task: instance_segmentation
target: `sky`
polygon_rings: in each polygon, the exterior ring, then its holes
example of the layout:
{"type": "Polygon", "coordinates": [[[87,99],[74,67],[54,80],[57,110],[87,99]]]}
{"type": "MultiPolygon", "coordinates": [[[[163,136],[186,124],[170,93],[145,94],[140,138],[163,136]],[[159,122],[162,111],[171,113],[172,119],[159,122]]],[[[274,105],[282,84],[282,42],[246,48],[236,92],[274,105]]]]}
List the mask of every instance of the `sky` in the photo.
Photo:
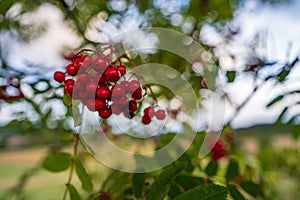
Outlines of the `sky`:
{"type": "MultiPolygon", "coordinates": [[[[243,47],[256,32],[260,31],[265,32],[266,42],[261,50],[260,54],[270,60],[275,60],[282,64],[295,58],[300,52],[300,14],[300,1],[295,0],[292,4],[282,4],[275,6],[266,4],[262,5],[253,0],[248,0],[236,12],[232,23],[239,25],[241,32],[230,50],[237,54],[244,51],[243,47]],[[287,49],[289,44],[291,44],[291,49],[289,57],[286,56],[287,49]]],[[[81,41],[69,28],[67,23],[63,21],[63,16],[57,8],[48,4],[44,4],[39,8],[35,14],[38,18],[33,18],[41,23],[45,22],[49,28],[47,33],[37,39],[32,41],[28,44],[19,42],[16,38],[6,33],[0,33],[0,43],[5,50],[4,54],[9,56],[9,59],[12,65],[24,70],[43,70],[37,68],[33,69],[24,64],[24,62],[28,63],[41,64],[45,67],[55,70],[62,69],[66,63],[61,56],[61,52],[66,48],[73,49],[79,46],[81,41]]],[[[260,123],[273,123],[285,105],[280,104],[268,109],[264,106],[277,95],[293,88],[300,87],[299,81],[300,79],[300,66],[298,65],[293,71],[289,79],[284,86],[277,86],[270,82],[261,88],[239,115],[232,123],[236,128],[245,127],[260,123]]],[[[237,103],[241,103],[249,94],[254,85],[251,76],[243,75],[237,77],[236,83],[226,85],[225,89],[228,91],[230,98],[234,99],[237,103]]],[[[132,7],[131,15],[126,16],[130,23],[122,25],[119,30],[124,31],[138,27],[145,22],[141,19],[137,21],[129,19],[137,16],[136,10],[132,7]]],[[[203,36],[210,35],[212,43],[218,42],[221,35],[209,26],[204,26],[202,32],[203,36]]],[[[9,121],[9,114],[13,109],[10,105],[0,110],[0,118],[6,122],[9,121]]],[[[224,68],[230,61],[224,49],[220,48],[215,50],[219,56],[223,58],[224,68]]],[[[103,25],[103,18],[106,17],[100,14],[94,21],[94,25],[103,25]]],[[[104,24],[107,34],[117,30],[110,24],[104,24]]],[[[13,13],[18,11],[18,4],[10,12],[10,17],[14,17],[13,13]]],[[[232,112],[232,107],[225,108],[227,118],[232,112]]],[[[111,18],[110,22],[120,24],[117,19],[111,18]]],[[[22,20],[31,20],[31,16],[24,16],[22,20]]],[[[299,113],[300,109],[296,108],[291,111],[299,113]]],[[[89,32],[87,37],[93,37],[93,32],[89,32]]],[[[243,65],[243,58],[239,58],[240,65],[243,65]]],[[[291,116],[294,113],[287,113],[291,116]]]]}

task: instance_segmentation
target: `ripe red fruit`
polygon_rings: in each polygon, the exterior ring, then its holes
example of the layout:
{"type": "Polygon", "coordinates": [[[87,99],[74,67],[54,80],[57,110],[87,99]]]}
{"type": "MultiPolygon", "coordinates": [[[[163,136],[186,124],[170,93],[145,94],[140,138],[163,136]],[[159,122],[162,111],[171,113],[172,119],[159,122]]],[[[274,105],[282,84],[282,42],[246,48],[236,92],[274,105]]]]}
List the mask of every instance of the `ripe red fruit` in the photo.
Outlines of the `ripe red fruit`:
{"type": "Polygon", "coordinates": [[[111,97],[111,92],[109,88],[105,86],[98,88],[96,93],[98,98],[107,99],[111,97]]]}
{"type": "Polygon", "coordinates": [[[116,67],[119,72],[120,72],[121,76],[125,75],[127,71],[127,70],[126,66],[122,65],[120,65],[116,67]]]}
{"type": "Polygon", "coordinates": [[[98,84],[91,82],[86,85],[86,89],[88,93],[95,93],[97,89],[98,85],[98,84]]]}
{"type": "Polygon", "coordinates": [[[110,117],[112,113],[111,108],[106,107],[106,108],[99,110],[98,113],[101,118],[106,119],[110,117]]]}
{"type": "Polygon", "coordinates": [[[129,103],[129,112],[135,112],[138,108],[138,103],[134,100],[130,100],[129,103]]]}
{"type": "Polygon", "coordinates": [[[95,99],[94,105],[95,103],[95,109],[98,110],[106,108],[106,101],[101,99],[95,99]]]}
{"type": "Polygon", "coordinates": [[[111,105],[112,113],[113,113],[117,115],[118,115],[122,113],[124,109],[123,110],[123,105],[117,104],[118,103],[114,103],[111,105]]]}
{"type": "Polygon", "coordinates": [[[151,119],[148,115],[144,115],[142,118],[142,123],[145,124],[149,124],[151,121],[151,119]]]}
{"type": "Polygon", "coordinates": [[[134,92],[135,91],[139,88],[141,87],[141,85],[139,81],[137,80],[133,80],[129,82],[129,87],[130,91],[134,92]]]}
{"type": "Polygon", "coordinates": [[[77,81],[81,82],[82,83],[87,83],[89,80],[89,76],[86,74],[79,74],[77,77],[77,81]]]}
{"type": "Polygon", "coordinates": [[[112,94],[113,100],[117,100],[116,99],[125,95],[125,91],[121,84],[118,84],[112,87],[112,94]]]}
{"type": "Polygon", "coordinates": [[[105,68],[106,70],[107,65],[107,61],[104,59],[106,58],[98,57],[94,60],[93,65],[94,70],[98,71],[99,72],[104,72],[105,68]]]}
{"type": "Polygon", "coordinates": [[[73,79],[67,79],[64,81],[65,85],[68,85],[73,84],[74,86],[75,82],[73,79]]]}
{"type": "Polygon", "coordinates": [[[153,107],[151,106],[148,107],[144,109],[144,114],[149,116],[151,119],[155,114],[155,112],[153,107]]]}
{"type": "Polygon", "coordinates": [[[54,79],[58,82],[62,83],[65,79],[65,77],[66,77],[64,72],[58,71],[57,70],[54,74],[54,79]]]}
{"type": "Polygon", "coordinates": [[[155,115],[158,120],[162,120],[165,119],[166,115],[165,111],[163,110],[157,110],[155,113],[155,115]]]}
{"type": "Polygon", "coordinates": [[[142,88],[138,87],[140,88],[137,88],[132,94],[132,98],[136,100],[138,100],[142,99],[143,95],[142,92],[142,88]]]}
{"type": "Polygon", "coordinates": [[[119,84],[124,88],[125,92],[130,92],[129,86],[129,82],[127,81],[123,81],[119,84]]]}
{"type": "Polygon", "coordinates": [[[68,66],[67,64],[66,71],[69,75],[73,76],[77,75],[79,68],[74,66],[73,64],[69,64],[68,66]]]}
{"type": "Polygon", "coordinates": [[[114,67],[111,66],[109,67],[105,70],[105,76],[106,80],[112,82],[116,82],[120,79],[121,75],[119,71],[114,67]]]}
{"type": "Polygon", "coordinates": [[[75,68],[76,67],[78,69],[83,65],[85,57],[80,57],[82,58],[77,58],[74,62],[73,64],[75,68]]]}
{"type": "Polygon", "coordinates": [[[65,92],[72,94],[70,93],[72,93],[74,88],[74,84],[66,84],[64,88],[65,88],[65,92]]]}

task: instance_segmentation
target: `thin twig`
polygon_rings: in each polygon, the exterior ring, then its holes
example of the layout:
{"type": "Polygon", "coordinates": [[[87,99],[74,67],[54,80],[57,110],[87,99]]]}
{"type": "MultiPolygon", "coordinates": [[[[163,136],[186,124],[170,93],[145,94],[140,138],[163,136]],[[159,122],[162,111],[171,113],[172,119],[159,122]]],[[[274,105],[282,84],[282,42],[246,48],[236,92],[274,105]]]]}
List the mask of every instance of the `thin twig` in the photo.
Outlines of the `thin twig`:
{"type": "MultiPolygon", "coordinates": [[[[73,157],[70,164],[70,168],[68,180],[66,184],[66,186],[70,185],[73,177],[74,172],[75,160],[77,156],[79,140],[79,133],[74,133],[75,140],[74,143],[73,153],[73,157]]],[[[64,200],[66,200],[68,191],[68,188],[66,187],[64,192],[63,199],[64,200]]]]}

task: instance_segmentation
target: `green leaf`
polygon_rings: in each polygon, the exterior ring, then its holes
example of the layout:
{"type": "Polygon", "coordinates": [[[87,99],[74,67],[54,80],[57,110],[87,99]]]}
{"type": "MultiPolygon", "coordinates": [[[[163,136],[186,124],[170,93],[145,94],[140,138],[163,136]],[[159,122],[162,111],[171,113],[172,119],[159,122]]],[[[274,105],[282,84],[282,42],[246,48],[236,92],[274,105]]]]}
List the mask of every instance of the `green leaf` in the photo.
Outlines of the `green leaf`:
{"type": "Polygon", "coordinates": [[[190,190],[182,194],[177,196],[174,200],[226,200],[228,193],[228,192],[227,188],[222,186],[211,184],[207,185],[201,185],[190,190]]]}
{"type": "Polygon", "coordinates": [[[239,166],[237,161],[233,159],[231,159],[228,166],[226,174],[226,178],[227,182],[234,180],[237,176],[238,178],[239,172],[239,166]]]}
{"type": "Polygon", "coordinates": [[[68,107],[70,107],[72,104],[72,98],[70,94],[68,93],[66,93],[63,98],[63,103],[68,107]]]}
{"type": "Polygon", "coordinates": [[[229,83],[231,83],[235,80],[236,74],[236,72],[234,71],[227,71],[226,74],[227,78],[229,83]]]}
{"type": "Polygon", "coordinates": [[[219,167],[217,162],[216,162],[212,160],[213,161],[210,161],[207,165],[205,169],[206,174],[209,176],[213,176],[217,174],[218,168],[219,167]]]}
{"type": "Polygon", "coordinates": [[[138,199],[142,197],[143,188],[145,180],[146,177],[144,173],[137,173],[133,174],[132,178],[132,182],[133,192],[134,196],[138,199]]]}
{"type": "Polygon", "coordinates": [[[75,187],[71,184],[68,184],[67,187],[70,195],[70,199],[73,200],[81,200],[81,198],[78,192],[75,187]]]}
{"type": "Polygon", "coordinates": [[[148,200],[163,200],[166,195],[170,187],[171,183],[174,179],[180,172],[184,170],[185,166],[185,163],[177,161],[167,167],[163,169],[151,186],[150,189],[149,193],[148,200]]]}
{"type": "Polygon", "coordinates": [[[277,119],[275,123],[275,124],[279,124],[278,125],[282,123],[282,120],[288,110],[288,107],[285,107],[277,119]]]}
{"type": "Polygon", "coordinates": [[[279,95],[281,96],[278,96],[272,100],[272,101],[267,104],[267,107],[269,107],[281,100],[282,100],[284,96],[283,95],[279,95]]]}
{"type": "Polygon", "coordinates": [[[244,196],[235,188],[236,187],[232,185],[228,185],[228,187],[230,194],[234,200],[245,200],[244,196]]]}
{"type": "Polygon", "coordinates": [[[82,187],[85,191],[89,192],[93,191],[93,184],[91,178],[87,172],[86,171],[82,163],[78,157],[76,160],[75,158],[75,170],[78,177],[81,182],[82,186],[82,187]]]}
{"type": "Polygon", "coordinates": [[[256,184],[251,181],[247,181],[249,182],[244,182],[239,185],[244,189],[242,190],[244,190],[251,195],[255,197],[259,196],[263,196],[263,192],[259,185],[256,184]]]}
{"type": "Polygon", "coordinates": [[[62,152],[58,152],[51,154],[46,157],[42,165],[44,168],[52,172],[60,172],[65,170],[70,166],[71,156],[70,154],[62,152]]]}
{"type": "Polygon", "coordinates": [[[168,194],[169,197],[173,198],[184,192],[189,190],[200,185],[202,185],[205,183],[203,178],[189,175],[178,175],[172,183],[169,191],[168,194]]]}

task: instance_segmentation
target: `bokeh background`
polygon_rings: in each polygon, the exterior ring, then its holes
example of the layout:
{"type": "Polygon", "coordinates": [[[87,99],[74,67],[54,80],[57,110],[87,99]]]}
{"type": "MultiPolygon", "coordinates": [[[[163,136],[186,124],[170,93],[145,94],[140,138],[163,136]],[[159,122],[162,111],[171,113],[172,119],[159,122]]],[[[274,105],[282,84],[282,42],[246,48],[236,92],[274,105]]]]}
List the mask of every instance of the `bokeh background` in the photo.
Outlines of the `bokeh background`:
{"type": "MultiPolygon", "coordinates": [[[[67,178],[67,173],[50,173],[38,167],[49,151],[60,149],[71,151],[69,147],[73,140],[72,132],[74,128],[72,115],[62,101],[63,87],[52,79],[53,73],[58,70],[63,70],[67,63],[65,56],[82,48],[96,48],[113,40],[114,36],[133,30],[146,27],[160,27],[178,31],[190,36],[204,47],[206,52],[199,60],[191,65],[184,60],[169,53],[155,49],[155,42],[155,36],[141,30],[135,35],[126,38],[126,43],[136,48],[146,44],[154,47],[147,51],[139,51],[131,57],[138,64],[152,62],[165,64],[174,68],[187,77],[195,92],[201,99],[201,109],[196,118],[201,120],[203,127],[219,131],[226,125],[230,125],[236,136],[237,150],[236,157],[243,153],[243,162],[262,172],[265,183],[265,199],[295,199],[300,196],[299,133],[300,133],[299,116],[300,67],[298,61],[300,50],[300,23],[299,18],[300,2],[296,0],[222,0],[112,0],[108,1],[84,0],[0,0],[0,199],[12,199],[11,193],[17,194],[17,199],[60,199],[64,190],[64,184],[67,178]],[[207,68],[211,77],[209,81],[213,89],[209,90],[202,86],[207,68]],[[211,112],[219,109],[225,112],[225,116],[211,112]],[[215,67],[210,67],[208,61],[212,59],[215,67]],[[210,104],[210,96],[213,96],[214,103],[210,104]]],[[[105,177],[106,168],[92,158],[87,164],[100,184],[105,177]]],[[[173,111],[177,112],[176,102],[168,92],[163,90],[159,99],[163,102],[169,102],[173,111]]],[[[175,118],[170,120],[168,131],[172,131],[172,127],[180,126],[175,118]]]]}

